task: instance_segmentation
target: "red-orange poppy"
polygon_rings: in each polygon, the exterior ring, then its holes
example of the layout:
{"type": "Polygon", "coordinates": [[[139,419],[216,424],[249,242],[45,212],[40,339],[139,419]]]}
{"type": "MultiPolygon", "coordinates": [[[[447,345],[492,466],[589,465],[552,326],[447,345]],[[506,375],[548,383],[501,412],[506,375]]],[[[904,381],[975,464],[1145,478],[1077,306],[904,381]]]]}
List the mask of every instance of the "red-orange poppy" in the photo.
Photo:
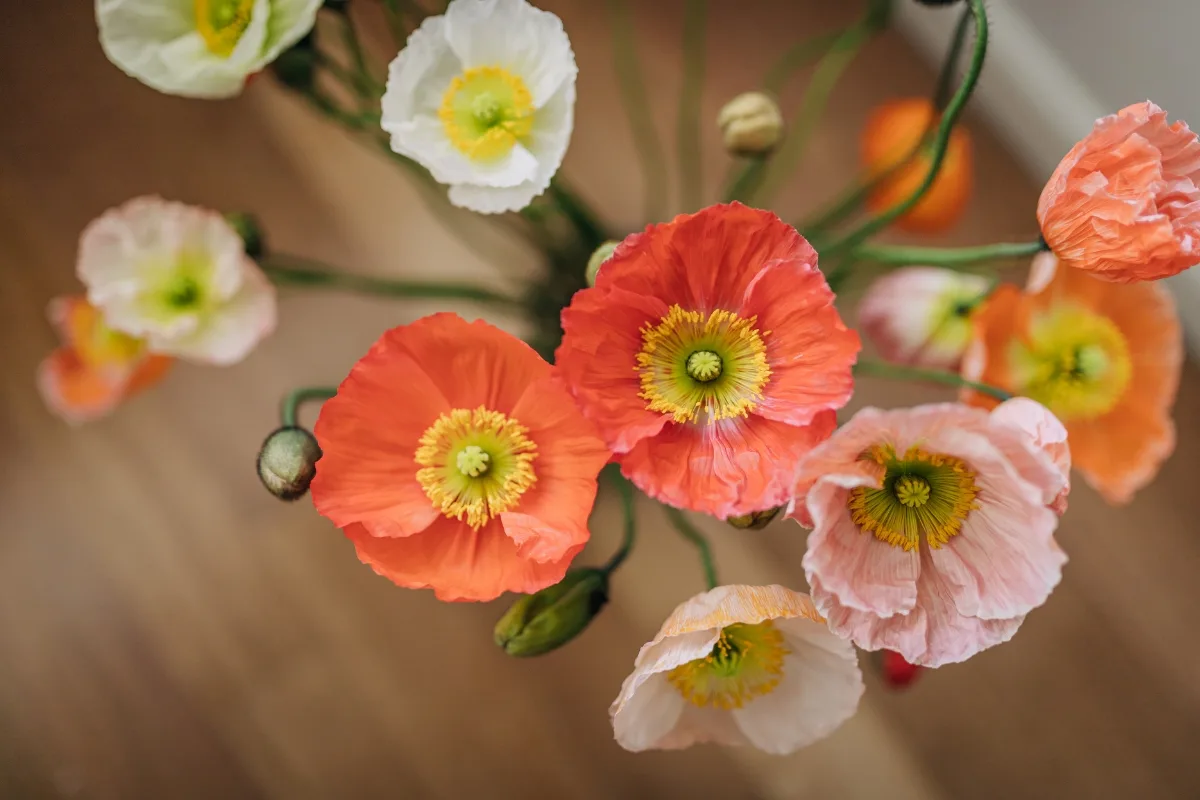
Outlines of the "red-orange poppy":
{"type": "Polygon", "coordinates": [[[480,320],[470,324],[453,314],[441,313],[387,331],[357,364],[322,410],[314,431],[323,452],[311,489],[315,507],[350,537],[362,561],[401,587],[432,588],[441,600],[491,600],[506,591],[531,593],[558,582],[589,538],[587,520],[597,491],[597,475],[610,455],[543,359],[520,340],[480,320]]]}
{"type": "Polygon", "coordinates": [[[623,473],[645,492],[666,503],[723,517],[744,514],[782,504],[789,497],[796,461],[834,430],[836,410],[847,402],[853,390],[852,366],[860,347],[859,337],[843,324],[810,244],[773,214],[736,204],[708,208],[628,237],[599,272],[595,287],[578,292],[562,316],[564,339],[555,359],[573,396],[621,462],[623,473]]]}

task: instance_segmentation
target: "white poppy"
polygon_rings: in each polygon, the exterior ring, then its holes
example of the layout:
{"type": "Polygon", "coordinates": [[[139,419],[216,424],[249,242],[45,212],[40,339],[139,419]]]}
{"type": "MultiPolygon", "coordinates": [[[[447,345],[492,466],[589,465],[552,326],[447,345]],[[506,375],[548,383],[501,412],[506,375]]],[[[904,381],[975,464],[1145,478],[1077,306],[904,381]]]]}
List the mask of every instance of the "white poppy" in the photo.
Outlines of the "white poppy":
{"type": "Polygon", "coordinates": [[[448,185],[451,203],[487,214],[519,210],[545,191],[563,159],[572,130],[577,69],[570,43],[559,18],[519,0],[452,0],[444,16],[428,17],[390,65],[387,89],[382,102],[382,128],[391,135],[391,149],[420,163],[440,182],[448,185]]]}
{"type": "Polygon", "coordinates": [[[267,277],[245,253],[243,239],[219,213],[153,197],[141,197],[109,211],[88,225],[81,238],[77,272],[88,291],[88,301],[102,311],[107,327],[146,340],[149,351],[214,364],[231,364],[244,358],[257,343],[274,329],[276,318],[275,291],[267,277]]]}
{"type": "Polygon", "coordinates": [[[311,30],[323,0],[96,0],[95,6],[101,44],[108,58],[127,74],[164,93],[189,97],[220,98],[238,95],[248,77],[262,69],[311,30]]]}
{"type": "Polygon", "coordinates": [[[630,751],[685,748],[695,743],[748,744],[770,753],[787,754],[828,735],[854,714],[864,688],[853,645],[831,633],[808,596],[779,586],[721,586],[683,602],[669,617],[654,640],[643,647],[610,712],[617,742],[630,751]]]}

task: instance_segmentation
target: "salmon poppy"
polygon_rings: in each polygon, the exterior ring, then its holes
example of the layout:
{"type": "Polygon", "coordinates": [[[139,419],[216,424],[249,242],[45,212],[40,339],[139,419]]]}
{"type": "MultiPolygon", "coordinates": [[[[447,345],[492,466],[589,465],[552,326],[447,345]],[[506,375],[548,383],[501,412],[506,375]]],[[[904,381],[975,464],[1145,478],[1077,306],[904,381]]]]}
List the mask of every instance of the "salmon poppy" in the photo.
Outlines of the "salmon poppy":
{"type": "Polygon", "coordinates": [[[49,409],[72,424],[90,421],[110,413],[122,400],[161,381],[172,362],[171,358],[147,352],[144,341],[112,329],[106,325],[100,312],[83,297],[57,297],[49,306],[48,315],[63,343],[40,364],[38,372],[38,387],[49,409]]]}
{"type": "MultiPolygon", "coordinates": [[[[1074,463],[1082,475],[1111,503],[1124,503],[1151,480],[1174,448],[1175,434],[1171,413],[1184,358],[1182,333],[1172,298],[1164,288],[1150,283],[1123,285],[1101,281],[1080,270],[1059,267],[1041,291],[1022,291],[1014,286],[1001,286],[974,315],[975,337],[963,360],[963,376],[1038,400],[1053,411],[1067,428],[1074,463]]],[[[965,399],[979,406],[995,403],[984,395],[968,394],[965,399]]],[[[1040,277],[1052,271],[1042,265],[1040,277]]]]}
{"type": "Polygon", "coordinates": [[[1168,125],[1166,112],[1149,101],[1130,106],[1097,121],[1092,131],[1066,155],[1044,187],[1036,210],[1044,238],[1063,266],[1085,270],[1105,280],[1123,283],[1158,279],[1174,275],[1200,262],[1200,141],[1182,120],[1168,125]]]}
{"type": "Polygon", "coordinates": [[[588,540],[587,520],[597,491],[597,475],[610,455],[543,359],[521,341],[481,320],[470,324],[453,314],[439,313],[386,332],[354,368],[322,410],[314,430],[322,452],[311,488],[315,508],[340,528],[354,544],[361,560],[401,587],[432,588],[441,600],[491,600],[506,591],[530,593],[557,583],[588,540]]]}
{"type": "Polygon", "coordinates": [[[853,387],[852,368],[861,345],[857,335],[842,323],[812,247],[792,228],[773,214],[736,204],[711,207],[627,237],[600,271],[594,287],[578,292],[562,315],[564,338],[555,358],[569,390],[620,461],[624,474],[646,493],[668,504],[727,518],[781,505],[789,497],[795,463],[834,430],[836,410],[849,400],[853,387]]]}

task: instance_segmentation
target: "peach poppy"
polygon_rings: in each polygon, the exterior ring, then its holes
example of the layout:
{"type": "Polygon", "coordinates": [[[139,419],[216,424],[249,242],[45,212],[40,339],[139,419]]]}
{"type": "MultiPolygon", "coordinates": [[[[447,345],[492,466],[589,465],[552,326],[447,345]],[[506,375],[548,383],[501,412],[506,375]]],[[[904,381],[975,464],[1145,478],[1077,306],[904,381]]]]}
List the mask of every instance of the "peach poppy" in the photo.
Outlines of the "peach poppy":
{"type": "Polygon", "coordinates": [[[859,306],[858,321],[865,338],[874,344],[883,358],[893,362],[952,369],[956,369],[971,335],[970,316],[989,291],[991,282],[984,277],[941,268],[920,266],[898,269],[875,281],[866,292],[859,306]]]}
{"type": "Polygon", "coordinates": [[[894,410],[864,409],[809,455],[799,466],[793,517],[813,527],[803,564],[817,608],[826,616],[833,631],[867,650],[892,649],[912,664],[933,667],[962,660],[1012,637],[1029,611],[1043,604],[1058,581],[1066,558],[1053,539],[1059,516],[1054,512],[1068,483],[1065,469],[1052,452],[1067,436],[1048,410],[1030,400],[1017,397],[991,413],[955,403],[894,410]]]}
{"type": "Polygon", "coordinates": [[[846,404],[853,390],[852,368],[861,345],[857,335],[842,323],[812,247],[790,226],[771,213],[735,204],[714,206],[626,238],[602,268],[594,287],[578,292],[562,315],[564,338],[555,359],[574,398],[619,459],[624,474],[643,491],[665,503],[722,517],[746,514],[782,504],[789,497],[794,463],[835,428],[835,410],[846,404]]]}
{"type": "Polygon", "coordinates": [[[678,749],[705,742],[734,745],[748,744],[770,753],[787,754],[828,735],[855,713],[864,687],[853,646],[831,633],[808,596],[779,586],[729,586],[720,586],[691,598],[675,609],[653,640],[640,649],[632,675],[628,676],[610,710],[616,741],[627,750],[678,749]]]}
{"type": "MultiPolygon", "coordinates": [[[[905,98],[890,101],[876,108],[870,116],[861,136],[861,162],[871,177],[895,170],[880,181],[868,198],[868,207],[876,214],[909,198],[923,181],[932,163],[927,150],[917,153],[905,166],[898,166],[919,144],[935,120],[933,104],[926,98],[905,98]]],[[[938,175],[929,189],[919,202],[895,222],[900,229],[922,233],[935,233],[947,230],[961,218],[970,197],[973,180],[973,169],[970,136],[960,124],[954,128],[938,175]]]]}
{"type": "Polygon", "coordinates": [[[597,490],[597,475],[610,455],[543,359],[521,341],[481,320],[469,324],[454,314],[440,313],[387,331],[353,369],[321,411],[314,432],[323,453],[311,489],[315,508],[341,529],[354,544],[361,560],[401,587],[432,588],[441,600],[491,600],[506,591],[531,593],[558,582],[589,538],[587,521],[597,490]]]}
{"type": "MultiPolygon", "coordinates": [[[[1184,353],[1181,329],[1171,295],[1162,287],[1148,283],[1121,285],[1099,280],[1082,271],[1060,267],[1052,270],[1043,265],[1037,272],[1053,271],[1053,278],[1039,291],[1023,292],[1014,286],[1000,286],[974,317],[975,337],[963,361],[963,376],[1038,400],[1055,413],[1067,428],[1074,463],[1086,480],[1111,503],[1127,503],[1137,490],[1149,483],[1174,447],[1175,436],[1171,412],[1181,372],[1184,353]]],[[[995,400],[969,392],[963,399],[986,408],[995,400]]]]}
{"type": "Polygon", "coordinates": [[[1166,112],[1147,100],[1096,121],[1094,129],[1067,154],[1044,187],[1036,210],[1044,239],[1065,267],[1083,269],[1102,279],[1122,283],[1155,280],[1177,274],[1200,261],[1200,141],[1182,120],[1168,125],[1166,112]]]}
{"type": "Polygon", "coordinates": [[[83,297],[58,297],[48,306],[48,316],[63,343],[39,364],[37,383],[44,400],[53,412],[68,422],[81,423],[107,415],[124,399],[159,382],[165,375],[172,362],[171,358],[147,352],[144,341],[109,328],[98,310],[83,297]]]}

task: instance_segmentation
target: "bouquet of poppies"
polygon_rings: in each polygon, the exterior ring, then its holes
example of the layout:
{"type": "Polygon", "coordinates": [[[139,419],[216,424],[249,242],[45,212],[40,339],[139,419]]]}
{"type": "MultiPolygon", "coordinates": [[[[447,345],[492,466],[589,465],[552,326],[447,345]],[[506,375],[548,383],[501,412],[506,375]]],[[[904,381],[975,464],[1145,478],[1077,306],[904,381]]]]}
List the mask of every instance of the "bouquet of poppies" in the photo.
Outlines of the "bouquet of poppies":
{"type": "Polygon", "coordinates": [[[401,588],[432,589],[441,601],[490,601],[509,591],[521,595],[496,624],[496,643],[512,656],[540,656],[578,637],[608,601],[610,578],[635,550],[637,490],[664,505],[672,527],[696,546],[708,588],[680,604],[638,655],[610,710],[616,741],[631,751],[713,741],[787,753],[828,734],[854,713],[864,688],[855,648],[880,652],[896,683],[1007,641],[1058,584],[1066,557],[1054,537],[1069,496],[1071,467],[1113,504],[1128,502],[1174,448],[1171,411],[1184,353],[1173,301],[1157,282],[1200,261],[1200,142],[1150,101],[1100,119],[1050,176],[1037,207],[1038,241],[949,248],[880,245],[872,237],[892,226],[935,234],[955,221],[970,191],[970,142],[958,121],[984,66],[989,27],[983,0],[959,0],[961,18],[932,95],[880,106],[863,133],[863,172],[813,217],[790,224],[765,208],[799,156],[842,69],[889,22],[889,0],[870,0],[855,24],[795,45],[755,90],[731,99],[716,120],[733,162],[720,203],[705,206],[697,166],[707,0],[687,0],[678,149],[686,214],[666,219],[662,146],[649,116],[627,0],[610,0],[617,74],[645,175],[645,230],[615,232],[558,171],[572,134],[577,69],[570,39],[558,17],[521,0],[193,0],[95,0],[101,45],[114,65],[167,94],[210,99],[236,95],[250,78],[264,72],[409,171],[442,221],[468,239],[480,223],[501,227],[536,246],[544,269],[519,292],[506,294],[467,284],[360,276],[273,251],[252,218],[144,196],[103,214],[82,233],[77,272],[87,292],[51,304],[64,344],[44,361],[38,379],[49,406],[69,421],[94,419],[161,379],[176,359],[223,366],[240,360],[276,325],[275,285],[339,288],[521,311],[532,331],[524,341],[486,322],[441,312],[386,331],[336,387],[299,387],[285,393],[279,427],[264,440],[257,472],[271,494],[290,501],[310,493],[316,510],[343,531],[364,563],[401,588]],[[810,595],[780,586],[723,585],[704,536],[688,514],[716,516],[736,538],[781,516],[808,542],[802,565],[810,595]],[[839,420],[859,373],[958,387],[960,402],[862,411],[839,420]],[[624,505],[624,542],[604,564],[580,564],[601,483],[624,505]],[[835,297],[860,276],[870,278],[857,317],[880,360],[860,359],[860,334],[846,326],[835,297]],[[806,96],[787,122],[774,95],[797,69],[816,63],[806,96]],[[1031,259],[1027,285],[1000,284],[989,269],[1018,257],[1031,259]],[[324,402],[312,430],[297,424],[300,406],[324,402]],[[395,54],[385,72],[371,53],[384,45],[395,54]]]}

